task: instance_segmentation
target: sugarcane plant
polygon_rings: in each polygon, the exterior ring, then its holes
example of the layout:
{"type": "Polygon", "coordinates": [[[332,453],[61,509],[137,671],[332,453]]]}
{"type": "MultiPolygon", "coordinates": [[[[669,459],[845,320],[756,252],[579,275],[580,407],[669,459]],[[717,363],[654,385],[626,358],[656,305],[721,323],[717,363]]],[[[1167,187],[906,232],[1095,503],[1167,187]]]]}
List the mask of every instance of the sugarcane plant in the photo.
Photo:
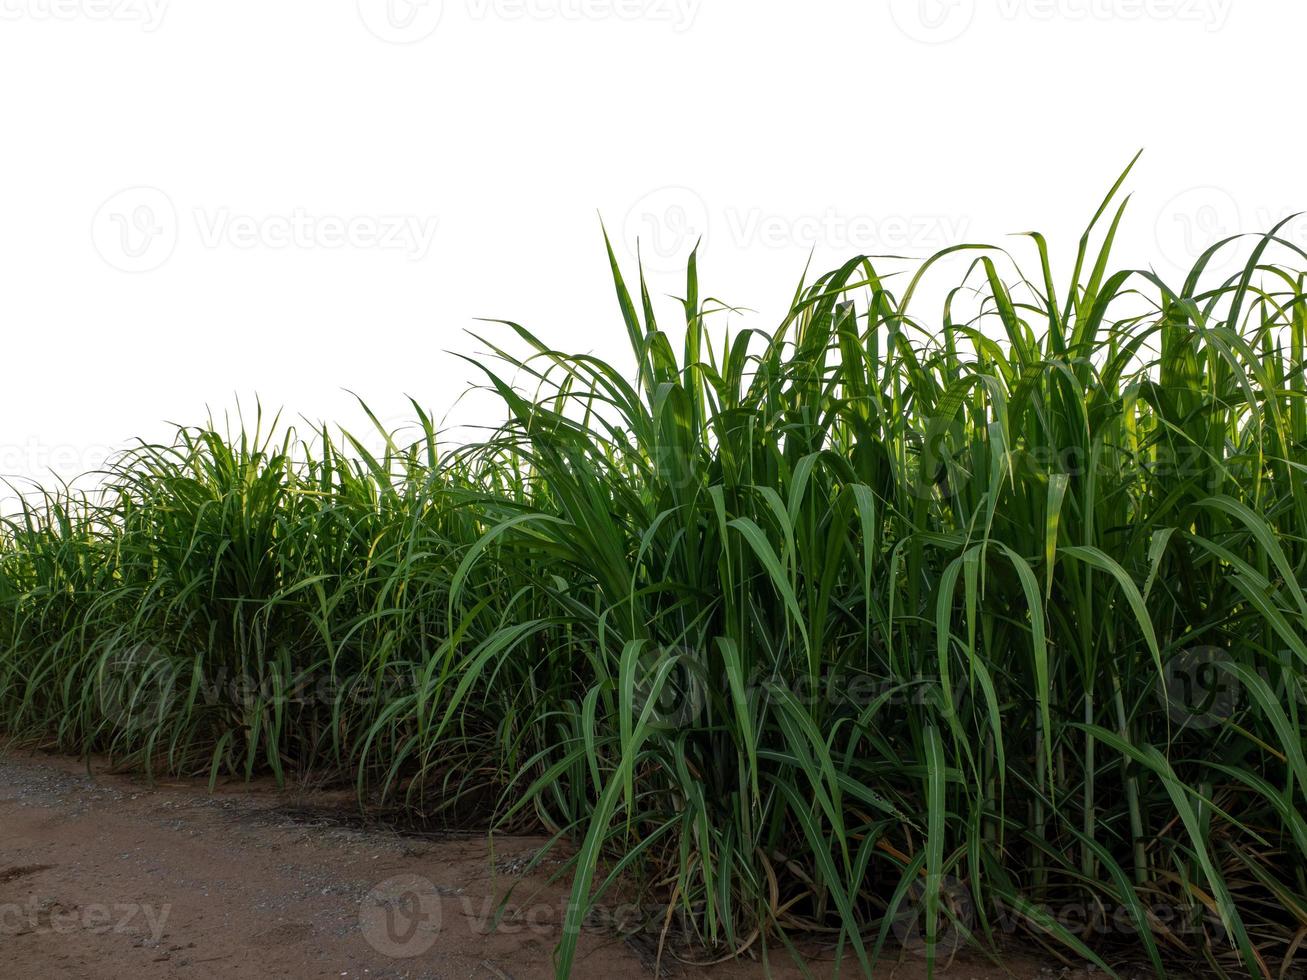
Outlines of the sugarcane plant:
{"type": "Polygon", "coordinates": [[[997,247],[958,244],[902,272],[892,260],[861,256],[799,287],[776,330],[730,330],[731,307],[701,294],[695,250],[670,319],[641,272],[630,284],[607,248],[629,363],[560,351],[515,322],[483,328],[476,364],[504,412],[489,434],[447,446],[431,414],[414,401],[415,427],[391,432],[363,406],[376,438],[247,417],[178,430],[175,442],[125,451],[92,486],[28,491],[0,541],[0,730],[147,771],[288,778],[321,771],[352,780],[366,806],[396,806],[422,819],[549,832],[572,885],[555,965],[568,976],[581,930],[604,902],[634,895],[659,955],[704,962],[732,956],[828,955],[859,971],[906,951],[940,964],[964,945],[995,952],[1018,940],[1110,970],[1141,963],[1163,977],[1179,962],[1225,975],[1287,976],[1307,931],[1307,826],[1304,822],[1307,509],[1307,255],[1280,231],[1214,243],[1180,283],[1109,264],[1128,167],[1097,210],[1060,285],[1042,235],[1024,235],[1035,274],[997,247]],[[1243,248],[1247,261],[1228,279],[1210,273],[1215,257],[1243,248]],[[952,273],[938,309],[920,309],[941,276],[952,273]]]}

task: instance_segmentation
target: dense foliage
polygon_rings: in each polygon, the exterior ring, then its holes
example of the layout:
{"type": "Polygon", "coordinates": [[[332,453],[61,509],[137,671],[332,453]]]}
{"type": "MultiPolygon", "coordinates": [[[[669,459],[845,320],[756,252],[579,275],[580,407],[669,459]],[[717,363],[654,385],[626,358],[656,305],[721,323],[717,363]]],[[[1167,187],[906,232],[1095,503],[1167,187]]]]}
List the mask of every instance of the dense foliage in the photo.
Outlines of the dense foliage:
{"type": "Polygon", "coordinates": [[[1213,282],[1206,253],[1181,285],[1146,271],[1109,271],[1119,181],[1081,241],[1069,288],[1056,288],[1043,238],[1028,235],[1034,276],[993,247],[952,248],[899,277],[863,256],[801,288],[775,333],[715,331],[727,310],[701,297],[693,255],[674,332],[660,329],[642,276],[633,295],[612,263],[620,311],[635,359],[629,368],[557,351],[519,326],[483,368],[508,420],[479,443],[439,449],[431,418],[419,410],[415,437],[383,432],[385,452],[325,429],[306,437],[266,420],[181,430],[174,445],[143,445],[121,456],[98,488],[32,494],[0,538],[0,729],[159,772],[346,774],[366,801],[392,800],[426,817],[547,829],[567,845],[574,894],[557,963],[565,975],[587,910],[619,889],[648,903],[651,929],[682,955],[703,959],[817,936],[855,972],[902,946],[942,958],[962,941],[991,946],[1010,933],[1110,966],[1132,953],[1153,969],[1198,956],[1209,970],[1278,977],[1307,933],[1306,704],[1302,696],[1307,650],[1307,358],[1307,255],[1271,234],[1248,243],[1246,267],[1213,282]],[[908,309],[933,274],[952,267],[962,282],[929,317],[908,309]]]}

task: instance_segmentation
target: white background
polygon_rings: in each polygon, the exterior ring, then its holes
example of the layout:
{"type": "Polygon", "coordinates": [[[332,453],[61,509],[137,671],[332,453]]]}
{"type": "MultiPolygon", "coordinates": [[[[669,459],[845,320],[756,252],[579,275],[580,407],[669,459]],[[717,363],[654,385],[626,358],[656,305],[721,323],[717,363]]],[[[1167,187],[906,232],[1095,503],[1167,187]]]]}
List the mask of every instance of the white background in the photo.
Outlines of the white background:
{"type": "MultiPolygon", "coordinates": [[[[477,317],[513,318],[560,347],[626,357],[599,229],[601,215],[628,264],[639,233],[656,295],[679,293],[678,266],[699,235],[704,292],[757,312],[732,318],[731,326],[774,326],[810,255],[821,272],[859,251],[923,255],[964,238],[1023,247],[1009,232],[1045,231],[1064,272],[1082,227],[1122,167],[1142,147],[1117,260],[1176,277],[1197,248],[1223,233],[1258,230],[1307,205],[1301,128],[1302,51],[1307,5],[1276,0],[439,0],[0,0],[0,359],[0,473],[20,477],[69,475],[98,465],[107,449],[252,402],[357,428],[362,418],[346,389],[358,392],[387,420],[404,416],[406,394],[444,415],[475,372],[450,352],[476,353],[477,317]]],[[[473,400],[450,418],[487,422],[473,400]]]]}

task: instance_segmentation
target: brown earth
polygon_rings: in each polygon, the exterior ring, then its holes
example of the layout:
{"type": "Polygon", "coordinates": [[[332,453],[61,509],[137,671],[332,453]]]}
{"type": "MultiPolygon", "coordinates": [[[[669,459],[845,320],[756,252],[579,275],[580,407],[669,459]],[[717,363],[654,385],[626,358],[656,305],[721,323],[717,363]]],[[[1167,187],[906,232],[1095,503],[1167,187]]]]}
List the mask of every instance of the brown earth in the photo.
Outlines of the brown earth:
{"type": "MultiPolygon", "coordinates": [[[[10,750],[0,754],[0,978],[203,978],[215,977],[480,978],[522,980],[553,977],[552,951],[560,935],[565,889],[549,883],[550,861],[528,872],[525,868],[545,840],[523,837],[413,834],[362,823],[342,795],[304,789],[280,791],[265,783],[219,785],[211,795],[205,784],[175,781],[153,783],[59,756],[10,750]],[[509,913],[495,924],[497,902],[512,887],[509,913]]],[[[572,975],[579,977],[655,977],[655,942],[621,938],[611,919],[586,926],[572,975]]],[[[1006,958],[1000,967],[979,958],[959,959],[937,975],[959,980],[1085,978],[1092,974],[1022,954],[1006,958]]],[[[801,976],[783,950],[770,950],[766,965],[756,956],[704,969],[663,958],[664,976],[730,979],[801,976]]],[[[927,976],[923,959],[897,948],[884,958],[876,977],[915,980],[927,976]]],[[[831,976],[834,963],[817,955],[806,966],[814,977],[831,976]]],[[[847,960],[841,975],[858,973],[847,960]]]]}

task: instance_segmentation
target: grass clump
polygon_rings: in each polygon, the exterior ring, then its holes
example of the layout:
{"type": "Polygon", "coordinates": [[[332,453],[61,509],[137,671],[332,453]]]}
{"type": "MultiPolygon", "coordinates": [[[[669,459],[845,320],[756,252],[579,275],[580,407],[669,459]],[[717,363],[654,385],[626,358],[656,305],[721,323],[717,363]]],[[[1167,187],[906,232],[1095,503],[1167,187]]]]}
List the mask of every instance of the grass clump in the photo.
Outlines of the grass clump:
{"type": "Polygon", "coordinates": [[[1176,285],[1148,271],[1109,272],[1119,180],[1081,240],[1070,283],[1058,288],[1043,237],[1029,235],[1034,276],[997,248],[961,245],[895,277],[884,261],[862,256],[802,287],[775,332],[714,330],[726,307],[702,296],[692,254],[673,330],[660,328],[643,276],[632,288],[611,263],[634,368],[558,351],[520,326],[480,364],[507,420],[479,442],[439,450],[432,419],[414,404],[418,430],[406,439],[377,426],[384,451],[324,428],[305,438],[263,419],[179,431],[176,443],[126,452],[94,491],[48,490],[7,523],[0,549],[0,727],[155,771],[348,775],[366,798],[396,801],[427,817],[542,828],[571,841],[572,896],[556,963],[565,976],[586,913],[618,887],[649,902],[651,930],[675,953],[705,959],[815,938],[857,970],[902,945],[937,961],[962,944],[993,947],[1012,934],[1108,968],[1133,958],[1159,973],[1194,957],[1219,975],[1286,976],[1307,928],[1303,675],[1307,657],[1307,379],[1307,254],[1270,232],[1229,280],[1207,274],[1218,244],[1176,285]],[[939,311],[920,315],[912,300],[946,267],[962,272],[939,311]]]}

